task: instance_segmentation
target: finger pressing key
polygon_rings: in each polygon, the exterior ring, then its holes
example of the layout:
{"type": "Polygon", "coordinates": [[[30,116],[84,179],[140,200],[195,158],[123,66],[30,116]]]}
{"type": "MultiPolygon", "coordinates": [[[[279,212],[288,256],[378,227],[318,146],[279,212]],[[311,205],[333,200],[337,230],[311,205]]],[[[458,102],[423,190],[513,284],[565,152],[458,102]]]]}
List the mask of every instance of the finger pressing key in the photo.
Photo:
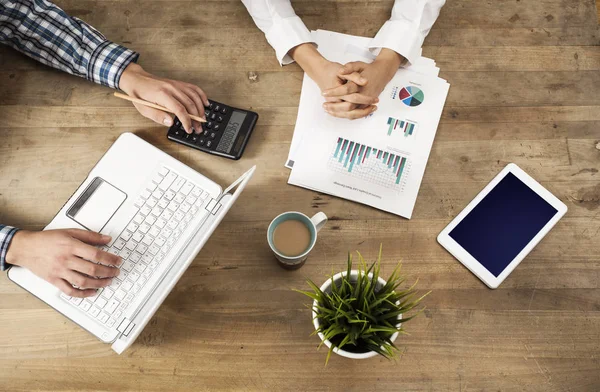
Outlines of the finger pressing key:
{"type": "Polygon", "coordinates": [[[120,275],[120,269],[106,266],[101,264],[96,264],[92,262],[75,257],[69,260],[69,267],[71,270],[91,276],[103,278],[111,278],[120,275]]]}
{"type": "Polygon", "coordinates": [[[95,289],[102,288],[108,286],[112,283],[112,279],[96,279],[85,276],[78,272],[74,271],[69,271],[64,278],[73,285],[76,285],[80,290],[91,289],[95,289]]]}
{"type": "Polygon", "coordinates": [[[117,267],[122,264],[122,259],[118,256],[111,253],[105,252],[93,246],[81,243],[75,250],[74,254],[84,259],[107,266],[112,266],[117,267]]]}

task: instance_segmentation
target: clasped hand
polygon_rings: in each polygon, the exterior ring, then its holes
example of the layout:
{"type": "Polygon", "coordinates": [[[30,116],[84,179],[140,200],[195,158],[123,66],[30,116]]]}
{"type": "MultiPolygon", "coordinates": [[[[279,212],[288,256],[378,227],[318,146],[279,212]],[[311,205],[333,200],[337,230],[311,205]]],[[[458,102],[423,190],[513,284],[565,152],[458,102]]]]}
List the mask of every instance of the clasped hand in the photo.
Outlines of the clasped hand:
{"type": "Polygon", "coordinates": [[[359,62],[351,62],[344,65],[330,61],[321,56],[312,44],[303,44],[293,49],[291,55],[311,78],[316,82],[326,100],[323,104],[324,110],[331,115],[339,118],[356,119],[365,117],[377,110],[378,98],[405,59],[394,51],[384,48],[372,63],[359,62]]]}

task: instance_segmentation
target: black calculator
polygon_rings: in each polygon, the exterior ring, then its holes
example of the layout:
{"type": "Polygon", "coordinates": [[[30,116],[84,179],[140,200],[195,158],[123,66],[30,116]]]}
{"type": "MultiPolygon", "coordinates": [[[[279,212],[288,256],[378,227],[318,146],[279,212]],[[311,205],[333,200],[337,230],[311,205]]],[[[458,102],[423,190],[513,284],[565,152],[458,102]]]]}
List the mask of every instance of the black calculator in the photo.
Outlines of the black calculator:
{"type": "Polygon", "coordinates": [[[209,107],[205,107],[205,114],[207,122],[202,124],[203,131],[199,134],[187,134],[178,118],[176,116],[174,123],[169,129],[167,135],[168,139],[205,152],[236,160],[241,158],[248,141],[258,119],[257,113],[232,107],[214,101],[210,101],[209,107]]]}

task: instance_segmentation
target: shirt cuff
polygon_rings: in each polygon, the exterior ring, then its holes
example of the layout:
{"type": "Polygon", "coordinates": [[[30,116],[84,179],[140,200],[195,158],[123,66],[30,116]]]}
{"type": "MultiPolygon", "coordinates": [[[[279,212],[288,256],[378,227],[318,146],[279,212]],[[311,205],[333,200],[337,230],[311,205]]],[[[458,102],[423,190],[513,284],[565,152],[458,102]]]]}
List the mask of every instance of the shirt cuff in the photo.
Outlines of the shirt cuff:
{"type": "Polygon", "coordinates": [[[6,255],[11,242],[15,234],[19,229],[13,227],[0,225],[0,270],[3,271],[8,269],[11,265],[6,262],[6,255]]]}
{"type": "Polygon", "coordinates": [[[370,43],[369,48],[374,55],[378,55],[382,48],[387,48],[394,51],[407,59],[410,64],[414,63],[421,55],[421,49],[424,39],[422,35],[412,23],[406,21],[388,20],[382,27],[370,43]]]}
{"type": "Polygon", "coordinates": [[[306,26],[298,16],[292,16],[294,17],[280,18],[273,19],[273,24],[269,31],[266,34],[267,41],[275,49],[277,58],[281,66],[292,63],[294,61],[288,53],[293,48],[304,43],[314,43],[310,33],[306,26]]]}
{"type": "Polygon", "coordinates": [[[114,89],[118,89],[121,75],[127,66],[132,62],[136,62],[139,58],[139,54],[120,45],[107,41],[103,41],[93,52],[88,65],[88,79],[94,82],[114,89]]]}

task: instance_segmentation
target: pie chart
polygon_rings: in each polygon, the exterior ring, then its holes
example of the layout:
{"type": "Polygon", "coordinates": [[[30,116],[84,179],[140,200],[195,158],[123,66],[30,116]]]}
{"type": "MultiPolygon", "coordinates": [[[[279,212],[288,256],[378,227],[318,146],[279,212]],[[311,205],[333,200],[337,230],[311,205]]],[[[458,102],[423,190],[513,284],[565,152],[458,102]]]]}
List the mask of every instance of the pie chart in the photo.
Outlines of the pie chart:
{"type": "Polygon", "coordinates": [[[412,86],[408,86],[402,88],[399,93],[399,98],[405,105],[415,107],[420,105],[424,100],[424,95],[423,91],[416,87],[412,86]]]}

